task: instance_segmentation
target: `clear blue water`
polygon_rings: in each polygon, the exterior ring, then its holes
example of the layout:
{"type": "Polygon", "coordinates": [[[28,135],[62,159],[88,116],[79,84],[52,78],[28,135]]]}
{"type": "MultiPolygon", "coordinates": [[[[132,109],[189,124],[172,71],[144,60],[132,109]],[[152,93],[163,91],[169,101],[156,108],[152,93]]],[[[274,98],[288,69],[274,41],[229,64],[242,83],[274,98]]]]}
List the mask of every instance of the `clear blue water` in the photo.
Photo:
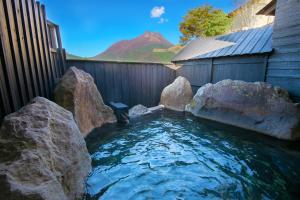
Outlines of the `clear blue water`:
{"type": "Polygon", "coordinates": [[[86,138],[88,148],[92,158],[93,169],[87,181],[85,200],[96,199],[110,199],[114,200],[129,199],[234,199],[300,199],[300,147],[299,142],[284,142],[252,132],[245,131],[198,119],[188,115],[167,111],[144,117],[125,126],[111,125],[96,130],[86,138]]]}

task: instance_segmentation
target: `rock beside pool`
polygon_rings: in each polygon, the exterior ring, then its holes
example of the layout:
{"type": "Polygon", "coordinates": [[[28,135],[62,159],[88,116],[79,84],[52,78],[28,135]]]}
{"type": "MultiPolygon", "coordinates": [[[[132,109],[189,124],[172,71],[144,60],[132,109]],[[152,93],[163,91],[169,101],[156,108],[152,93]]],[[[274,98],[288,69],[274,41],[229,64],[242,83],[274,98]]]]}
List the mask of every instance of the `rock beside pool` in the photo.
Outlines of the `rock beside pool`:
{"type": "Polygon", "coordinates": [[[165,107],[162,105],[157,106],[149,108],[148,108],[142,105],[137,105],[133,107],[129,110],[129,117],[131,118],[135,118],[145,115],[158,111],[163,109],[165,107]]]}
{"type": "Polygon", "coordinates": [[[281,139],[289,140],[298,139],[300,135],[299,116],[299,111],[297,107],[290,99],[287,91],[284,90],[277,87],[273,87],[269,84],[260,82],[253,83],[249,83],[241,81],[225,80],[214,84],[207,84],[200,88],[190,104],[186,106],[186,110],[197,116],[208,119],[224,123],[259,132],[281,139]]]}
{"type": "Polygon", "coordinates": [[[142,105],[137,105],[133,107],[129,110],[129,117],[131,118],[135,118],[143,115],[148,114],[150,113],[148,108],[142,105]]]}
{"type": "Polygon", "coordinates": [[[41,97],[37,97],[30,103],[17,112],[7,116],[4,120],[0,129],[0,199],[11,200],[23,199],[26,200],[63,200],[80,199],[85,191],[85,181],[91,168],[91,161],[84,139],[75,122],[72,113],[52,102],[41,97]]]}
{"type": "Polygon", "coordinates": [[[116,118],[114,114],[112,109],[104,104],[102,97],[95,84],[94,85],[94,80],[91,75],[75,67],[71,67],[66,73],[56,88],[54,94],[55,102],[66,109],[72,112],[80,130],[84,136],[91,132],[94,128],[103,126],[103,124],[116,122],[116,118]]]}
{"type": "Polygon", "coordinates": [[[149,112],[151,113],[162,110],[166,107],[163,105],[159,105],[157,106],[148,108],[149,112]]]}
{"type": "Polygon", "coordinates": [[[177,111],[184,111],[187,104],[189,104],[193,97],[193,94],[191,86],[189,82],[186,78],[180,76],[176,78],[176,79],[173,83],[169,85],[165,88],[164,89],[161,95],[161,97],[160,104],[165,106],[166,108],[177,111]]]}

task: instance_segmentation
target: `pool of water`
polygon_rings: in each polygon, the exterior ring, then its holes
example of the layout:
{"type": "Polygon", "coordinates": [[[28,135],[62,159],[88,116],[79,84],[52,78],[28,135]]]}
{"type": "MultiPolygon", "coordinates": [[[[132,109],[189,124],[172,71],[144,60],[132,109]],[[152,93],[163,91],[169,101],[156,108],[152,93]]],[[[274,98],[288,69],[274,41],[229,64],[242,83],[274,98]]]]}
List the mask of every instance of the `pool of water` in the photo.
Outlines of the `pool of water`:
{"type": "Polygon", "coordinates": [[[111,125],[97,129],[86,138],[87,145],[92,158],[93,169],[88,178],[87,182],[85,199],[111,199],[115,200],[128,199],[264,199],[300,199],[300,147],[299,142],[284,142],[258,134],[202,120],[186,114],[165,111],[136,120],[125,126],[111,125]]]}

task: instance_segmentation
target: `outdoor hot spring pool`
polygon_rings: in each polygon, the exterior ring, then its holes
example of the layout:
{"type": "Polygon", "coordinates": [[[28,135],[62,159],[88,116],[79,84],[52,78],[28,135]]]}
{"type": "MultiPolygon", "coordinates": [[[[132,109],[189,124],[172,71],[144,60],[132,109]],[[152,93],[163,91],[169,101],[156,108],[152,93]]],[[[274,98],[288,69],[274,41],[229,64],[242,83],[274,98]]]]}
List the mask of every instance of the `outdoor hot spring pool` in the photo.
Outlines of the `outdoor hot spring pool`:
{"type": "Polygon", "coordinates": [[[168,111],[164,111],[138,119],[125,126],[117,125],[110,125],[96,130],[86,138],[88,148],[92,158],[93,169],[87,181],[85,200],[94,199],[110,199],[114,200],[129,199],[253,199],[296,199],[300,197],[300,147],[299,142],[284,142],[254,133],[245,131],[198,119],[189,115],[168,111]]]}

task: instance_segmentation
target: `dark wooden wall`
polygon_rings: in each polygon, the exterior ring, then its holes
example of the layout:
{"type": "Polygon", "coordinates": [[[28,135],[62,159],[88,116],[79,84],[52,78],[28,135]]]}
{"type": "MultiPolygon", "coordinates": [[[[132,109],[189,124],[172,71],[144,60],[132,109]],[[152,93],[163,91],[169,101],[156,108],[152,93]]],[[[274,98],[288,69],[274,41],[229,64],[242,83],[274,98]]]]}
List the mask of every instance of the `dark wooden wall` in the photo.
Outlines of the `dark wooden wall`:
{"type": "Polygon", "coordinates": [[[42,96],[50,98],[57,79],[61,76],[64,70],[64,63],[63,50],[61,44],[58,26],[46,20],[46,16],[45,7],[38,2],[31,0],[1,0],[0,3],[0,118],[7,114],[17,110],[29,101],[36,96],[42,96]],[[55,32],[58,46],[53,46],[53,39],[49,36],[55,32]]]}
{"type": "Polygon", "coordinates": [[[92,75],[99,90],[105,102],[116,101],[125,103],[131,107],[138,104],[142,104],[149,107],[158,105],[161,93],[164,88],[171,83],[172,83],[177,76],[184,76],[190,81],[194,93],[202,86],[208,83],[215,83],[224,79],[229,79],[242,80],[251,82],[258,81],[264,81],[265,77],[267,55],[256,55],[254,56],[248,56],[232,57],[213,59],[209,59],[177,63],[177,67],[180,66],[177,70],[171,65],[148,63],[137,63],[115,62],[96,61],[76,60],[67,60],[67,66],[69,67],[74,66],[87,72],[92,75]]]}
{"type": "Polygon", "coordinates": [[[268,67],[267,77],[267,81],[274,85],[277,85],[287,89],[296,101],[300,101],[300,0],[277,0],[276,15],[274,25],[273,38],[273,42],[274,54],[270,57],[268,67]]]}
{"type": "Polygon", "coordinates": [[[241,56],[237,56],[220,58],[206,59],[190,61],[180,62],[177,63],[177,65],[182,67],[177,70],[177,76],[183,76],[187,78],[190,82],[192,86],[194,94],[198,89],[198,88],[208,83],[215,83],[225,79],[242,80],[249,82],[261,81],[265,81],[265,74],[267,65],[267,61],[268,55],[264,54],[264,55],[241,56]]]}
{"type": "Polygon", "coordinates": [[[174,69],[170,68],[172,65],[149,63],[136,63],[95,61],[72,60],[67,60],[67,67],[74,66],[87,72],[92,75],[99,90],[105,102],[108,103],[111,101],[119,102],[123,102],[131,107],[138,104],[141,104],[149,107],[158,105],[161,93],[164,88],[172,82],[173,82],[176,76],[174,69]]]}
{"type": "Polygon", "coordinates": [[[212,59],[205,59],[201,60],[190,61],[182,62],[176,64],[181,67],[175,71],[177,76],[182,76],[188,79],[189,80],[192,87],[194,93],[196,93],[199,87],[211,82],[212,64],[212,59]]]}

